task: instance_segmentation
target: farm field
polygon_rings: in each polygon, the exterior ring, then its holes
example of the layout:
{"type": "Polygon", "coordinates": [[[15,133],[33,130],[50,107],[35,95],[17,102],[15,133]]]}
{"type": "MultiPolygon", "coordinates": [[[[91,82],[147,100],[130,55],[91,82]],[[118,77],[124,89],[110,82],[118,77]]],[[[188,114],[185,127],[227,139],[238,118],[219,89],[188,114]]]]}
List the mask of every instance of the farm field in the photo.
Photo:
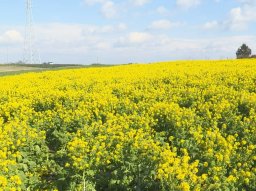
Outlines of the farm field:
{"type": "Polygon", "coordinates": [[[100,68],[84,68],[42,72],[0,77],[0,190],[61,190],[84,190],[88,191],[115,190],[158,191],[165,190],[171,191],[208,190],[237,190],[252,191],[256,189],[256,61],[252,59],[245,60],[205,61],[187,61],[165,62],[150,64],[139,64],[100,68]]]}
{"type": "Polygon", "coordinates": [[[51,70],[56,70],[71,69],[84,68],[103,67],[108,67],[112,65],[93,64],[89,65],[70,64],[0,64],[0,76],[16,75],[29,72],[39,72],[51,70]]]}
{"type": "Polygon", "coordinates": [[[1,75],[8,73],[22,72],[31,70],[40,70],[41,68],[32,67],[24,66],[7,65],[0,65],[0,75],[3,74],[1,75]]]}

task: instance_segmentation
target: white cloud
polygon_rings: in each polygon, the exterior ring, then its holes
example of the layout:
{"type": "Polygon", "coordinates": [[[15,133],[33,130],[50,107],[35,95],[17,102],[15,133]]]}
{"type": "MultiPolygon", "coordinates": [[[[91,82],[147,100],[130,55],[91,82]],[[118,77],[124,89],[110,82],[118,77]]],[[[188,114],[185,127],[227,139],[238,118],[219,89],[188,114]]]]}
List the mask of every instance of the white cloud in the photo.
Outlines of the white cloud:
{"type": "Polygon", "coordinates": [[[163,20],[159,20],[153,21],[149,27],[151,29],[163,29],[161,30],[169,29],[173,27],[176,27],[182,25],[182,23],[178,22],[171,22],[170,20],[162,19],[163,20]]]}
{"type": "Polygon", "coordinates": [[[120,30],[120,26],[124,25],[126,24],[108,25],[101,25],[103,26],[95,25],[71,24],[57,23],[51,23],[49,24],[39,25],[35,27],[35,31],[37,35],[37,38],[39,42],[58,43],[69,43],[71,44],[79,42],[84,43],[84,40],[88,40],[89,39],[93,41],[104,37],[104,35],[109,35],[113,33],[118,33],[120,30]]]}
{"type": "Polygon", "coordinates": [[[127,47],[144,45],[144,44],[149,42],[152,41],[153,35],[149,33],[143,32],[130,32],[130,33],[124,36],[119,37],[119,39],[113,44],[117,47],[127,47]]]}
{"type": "Polygon", "coordinates": [[[93,5],[99,3],[103,3],[107,1],[105,0],[84,0],[85,3],[89,5],[93,5]]]}
{"type": "Polygon", "coordinates": [[[172,23],[168,20],[156,20],[158,21],[153,21],[150,26],[150,28],[155,29],[170,29],[172,25],[172,23]]]}
{"type": "Polygon", "coordinates": [[[132,3],[136,6],[142,6],[150,2],[152,0],[131,0],[132,3]]]}
{"type": "Polygon", "coordinates": [[[165,15],[169,13],[169,11],[166,7],[162,6],[158,6],[160,7],[157,7],[156,11],[158,14],[165,15]]]}
{"type": "Polygon", "coordinates": [[[151,40],[152,39],[152,35],[148,33],[142,32],[133,32],[129,34],[128,37],[128,41],[132,43],[143,43],[151,40]]]}
{"type": "Polygon", "coordinates": [[[220,25],[218,21],[210,21],[206,22],[203,26],[204,29],[208,30],[217,29],[220,25]]]}
{"type": "Polygon", "coordinates": [[[201,0],[176,0],[176,3],[179,7],[187,9],[198,5],[201,3],[201,0]]]}
{"type": "Polygon", "coordinates": [[[23,38],[22,34],[19,31],[15,30],[9,30],[5,32],[3,33],[5,34],[0,35],[0,42],[3,43],[8,44],[17,43],[21,43],[23,42],[23,38]]]}
{"type": "Polygon", "coordinates": [[[256,36],[231,36],[227,37],[205,38],[199,38],[201,37],[191,39],[187,38],[173,38],[168,35],[150,34],[150,38],[140,41],[140,43],[130,43],[126,35],[123,39],[122,44],[117,44],[114,49],[126,54],[132,59],[136,58],[134,59],[138,62],[146,62],[163,60],[180,59],[218,59],[235,58],[235,53],[238,47],[241,46],[241,42],[244,42],[249,45],[252,49],[256,47],[256,36]]]}
{"type": "Polygon", "coordinates": [[[100,4],[101,6],[101,12],[104,17],[109,19],[113,18],[117,15],[118,11],[118,10],[115,3],[113,1],[109,0],[85,0],[84,2],[88,5],[92,6],[92,5],[96,4],[100,4]]]}
{"type": "MultiPolygon", "coordinates": [[[[94,58],[97,56],[91,57],[92,52],[102,52],[97,54],[103,54],[109,50],[111,50],[114,42],[116,41],[117,37],[121,33],[125,33],[127,27],[125,23],[121,23],[114,25],[92,25],[76,24],[54,23],[44,24],[34,26],[36,36],[35,49],[39,51],[42,57],[42,61],[53,61],[56,63],[71,63],[80,61],[79,63],[83,62],[84,59],[88,61],[84,63],[91,63],[95,61],[94,58]]],[[[12,57],[10,57],[10,61],[15,61],[23,59],[24,43],[24,39],[21,34],[23,33],[23,26],[18,26],[12,29],[11,30],[8,26],[0,28],[0,62],[3,62],[1,57],[6,54],[6,47],[9,47],[9,52],[12,57]]]]}
{"type": "Polygon", "coordinates": [[[119,23],[117,27],[120,31],[123,31],[127,29],[127,25],[124,23],[119,23]]]}
{"type": "Polygon", "coordinates": [[[115,5],[114,2],[110,1],[105,1],[107,2],[103,3],[101,10],[101,13],[107,18],[112,18],[116,16],[117,14],[117,10],[115,5]]]}
{"type": "Polygon", "coordinates": [[[256,0],[237,0],[237,1],[242,4],[238,7],[233,8],[228,12],[228,16],[227,18],[222,20],[223,21],[210,21],[206,22],[203,26],[203,29],[216,29],[218,28],[231,30],[236,31],[246,30],[250,24],[256,22],[256,11],[255,13],[256,7],[256,0]]]}
{"type": "MultiPolygon", "coordinates": [[[[56,63],[92,63],[97,61],[97,57],[99,57],[99,62],[104,63],[117,63],[140,62],[147,62],[163,60],[180,59],[203,59],[224,58],[228,57],[235,58],[235,52],[242,42],[247,43],[252,50],[256,50],[256,36],[233,36],[227,37],[205,38],[200,37],[191,39],[187,38],[174,38],[167,34],[155,33],[150,31],[146,32],[139,31],[133,32],[129,32],[125,23],[113,25],[90,25],[76,24],[50,23],[52,24],[36,25],[35,29],[37,36],[37,40],[35,44],[40,51],[42,57],[42,61],[52,61],[56,63]]],[[[10,60],[16,61],[22,59],[23,49],[23,44],[21,41],[22,35],[22,27],[20,27],[4,30],[0,28],[0,41],[3,45],[3,37],[13,39],[13,42],[21,42],[12,44],[9,48],[10,60]]],[[[0,54],[5,56],[6,46],[0,46],[0,54]]]]}
{"type": "Polygon", "coordinates": [[[246,4],[250,1],[246,1],[246,3],[240,7],[235,8],[231,9],[229,13],[229,17],[227,21],[226,20],[226,24],[230,29],[235,30],[242,30],[247,28],[249,24],[249,23],[256,22],[256,14],[255,9],[256,11],[256,5],[252,4],[250,5],[246,4]]]}
{"type": "Polygon", "coordinates": [[[254,0],[236,0],[239,2],[243,4],[254,5],[256,4],[256,1],[254,0]]]}

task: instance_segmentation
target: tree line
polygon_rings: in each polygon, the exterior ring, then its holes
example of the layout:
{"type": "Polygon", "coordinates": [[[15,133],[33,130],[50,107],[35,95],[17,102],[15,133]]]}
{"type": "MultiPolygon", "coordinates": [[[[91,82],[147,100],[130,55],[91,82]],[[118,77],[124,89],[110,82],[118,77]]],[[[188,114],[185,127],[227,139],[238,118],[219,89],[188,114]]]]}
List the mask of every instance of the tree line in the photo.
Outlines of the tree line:
{"type": "Polygon", "coordinates": [[[252,51],[251,50],[246,44],[242,44],[242,46],[238,48],[237,53],[236,51],[236,55],[237,59],[252,58],[256,58],[256,55],[252,55],[252,51]]]}

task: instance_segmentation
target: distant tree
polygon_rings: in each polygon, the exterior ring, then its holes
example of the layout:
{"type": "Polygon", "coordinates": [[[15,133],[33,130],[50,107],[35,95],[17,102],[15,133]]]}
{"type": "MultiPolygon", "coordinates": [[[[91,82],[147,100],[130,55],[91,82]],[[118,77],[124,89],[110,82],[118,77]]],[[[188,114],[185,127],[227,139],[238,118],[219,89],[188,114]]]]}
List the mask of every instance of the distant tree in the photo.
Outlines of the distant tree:
{"type": "Polygon", "coordinates": [[[236,53],[237,59],[246,58],[250,58],[251,53],[251,49],[245,44],[241,44],[243,45],[238,49],[236,53]]]}

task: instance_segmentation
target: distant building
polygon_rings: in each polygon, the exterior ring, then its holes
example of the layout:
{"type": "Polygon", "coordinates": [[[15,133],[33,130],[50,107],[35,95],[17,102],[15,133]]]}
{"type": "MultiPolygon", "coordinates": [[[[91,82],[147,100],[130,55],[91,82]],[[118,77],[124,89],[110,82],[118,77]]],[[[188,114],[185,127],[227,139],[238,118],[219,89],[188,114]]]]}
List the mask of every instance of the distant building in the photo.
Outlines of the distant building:
{"type": "Polygon", "coordinates": [[[45,65],[49,65],[54,63],[52,62],[45,62],[41,64],[45,65]]]}

